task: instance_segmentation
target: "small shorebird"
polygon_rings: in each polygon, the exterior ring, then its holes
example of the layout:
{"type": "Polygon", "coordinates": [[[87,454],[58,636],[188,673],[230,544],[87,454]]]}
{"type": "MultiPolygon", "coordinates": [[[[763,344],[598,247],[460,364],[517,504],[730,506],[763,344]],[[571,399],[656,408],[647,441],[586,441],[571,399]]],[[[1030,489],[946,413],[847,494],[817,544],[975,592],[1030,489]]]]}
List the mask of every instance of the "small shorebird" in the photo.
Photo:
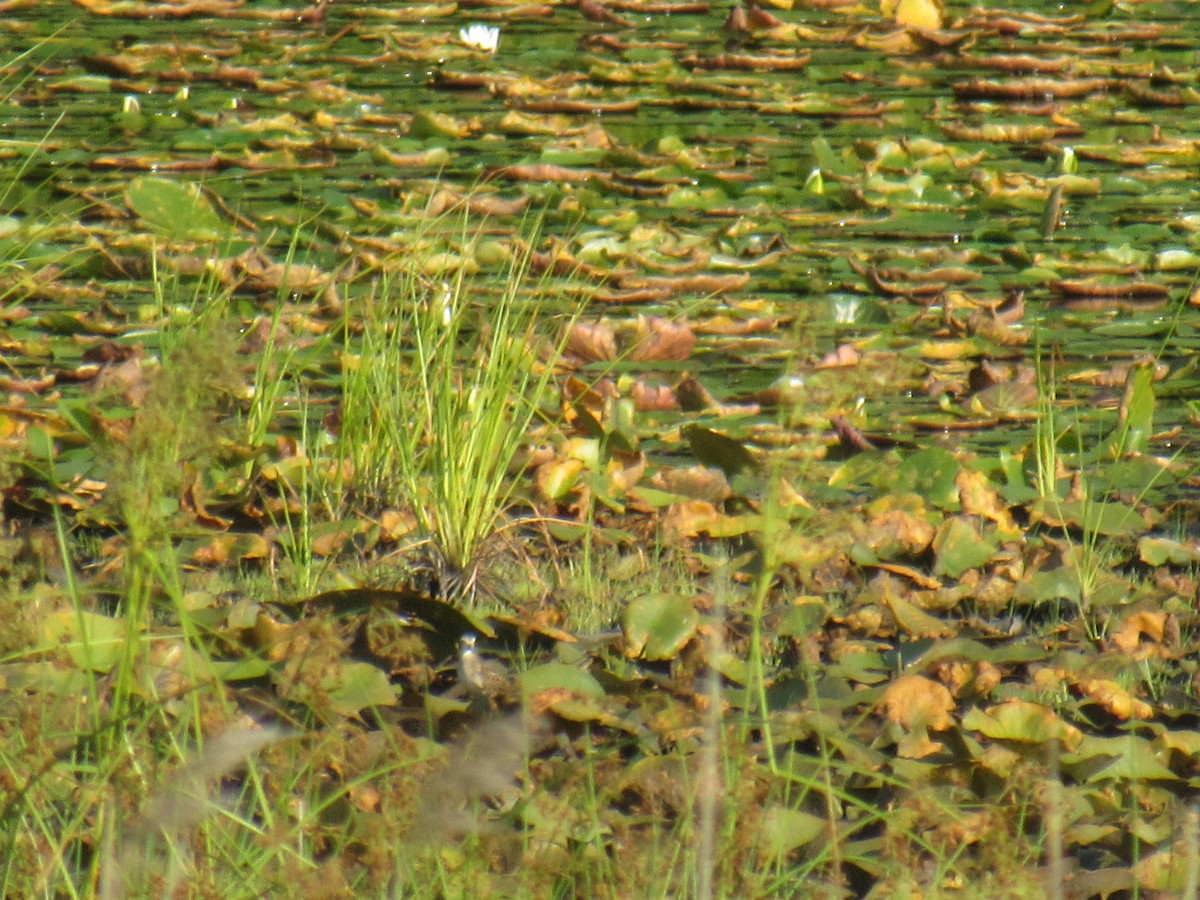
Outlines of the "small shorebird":
{"type": "Polygon", "coordinates": [[[457,672],[460,683],[472,698],[485,700],[490,707],[495,707],[498,700],[511,699],[515,689],[514,679],[499,663],[483,658],[476,649],[477,635],[468,632],[460,639],[460,650],[457,672]]]}

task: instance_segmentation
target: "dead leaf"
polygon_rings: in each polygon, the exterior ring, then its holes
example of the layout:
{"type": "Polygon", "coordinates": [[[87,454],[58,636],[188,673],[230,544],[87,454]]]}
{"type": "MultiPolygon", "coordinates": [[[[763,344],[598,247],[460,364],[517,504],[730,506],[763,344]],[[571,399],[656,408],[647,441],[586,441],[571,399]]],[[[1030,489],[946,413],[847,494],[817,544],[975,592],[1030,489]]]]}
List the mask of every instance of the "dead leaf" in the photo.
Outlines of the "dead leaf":
{"type": "Polygon", "coordinates": [[[634,341],[628,356],[632,361],[684,361],[689,357],[695,345],[696,339],[690,328],[684,322],[676,322],[658,317],[645,317],[639,316],[635,324],[634,341]]]}
{"type": "Polygon", "coordinates": [[[981,516],[995,522],[1003,535],[1019,535],[1020,531],[1008,507],[985,474],[964,466],[955,477],[955,485],[958,490],[963,514],[981,516]]]}
{"type": "Polygon", "coordinates": [[[630,388],[630,396],[637,411],[666,411],[679,409],[679,405],[671,388],[666,385],[651,386],[640,380],[630,388]]]}
{"type": "Polygon", "coordinates": [[[1153,707],[1135,697],[1115,681],[1107,679],[1079,679],[1073,685],[1090,700],[1123,721],[1131,718],[1146,719],[1152,718],[1154,714],[1153,707]]]}
{"type": "Polygon", "coordinates": [[[732,491],[724,474],[720,469],[698,466],[692,466],[685,469],[665,469],[656,473],[652,481],[654,486],[668,492],[706,501],[712,504],[722,503],[732,495],[732,491]]]}
{"type": "Polygon", "coordinates": [[[937,731],[947,730],[953,726],[953,720],[950,714],[955,708],[955,702],[950,692],[942,683],[917,675],[906,675],[898,678],[886,688],[877,706],[877,710],[888,720],[909,730],[922,727],[937,731]]]}
{"type": "Polygon", "coordinates": [[[576,357],[584,362],[609,361],[616,359],[617,353],[615,332],[609,323],[601,320],[593,323],[578,321],[572,324],[567,334],[564,344],[564,353],[576,357]]]}
{"type": "Polygon", "coordinates": [[[821,369],[847,367],[858,365],[862,358],[861,353],[851,344],[842,344],[826,355],[817,363],[816,368],[821,369]]]}

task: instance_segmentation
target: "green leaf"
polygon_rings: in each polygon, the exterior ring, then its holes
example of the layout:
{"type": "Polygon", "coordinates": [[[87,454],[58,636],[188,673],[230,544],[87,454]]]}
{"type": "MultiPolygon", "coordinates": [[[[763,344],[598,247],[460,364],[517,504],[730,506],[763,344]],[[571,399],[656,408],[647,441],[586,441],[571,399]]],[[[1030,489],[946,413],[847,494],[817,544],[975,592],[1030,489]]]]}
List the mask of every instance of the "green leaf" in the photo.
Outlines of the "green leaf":
{"type": "Polygon", "coordinates": [[[334,711],[344,716],[354,716],[367,707],[396,705],[397,701],[395,691],[384,672],[371,664],[363,662],[345,662],[323,680],[322,686],[327,690],[330,703],[334,711]]]}
{"type": "Polygon", "coordinates": [[[793,605],[782,617],[776,629],[779,636],[801,638],[810,636],[823,626],[828,616],[828,609],[820,598],[812,597],[801,597],[793,601],[793,605]]]}
{"type": "Polygon", "coordinates": [[[1153,421],[1156,401],[1153,384],[1155,365],[1152,360],[1132,366],[1126,378],[1125,391],[1120,410],[1120,422],[1108,441],[1108,450],[1112,456],[1123,456],[1130,453],[1141,453],[1147,450],[1150,436],[1153,432],[1153,421]]]}
{"type": "Polygon", "coordinates": [[[1013,700],[992,707],[986,711],[976,708],[969,711],[962,721],[963,729],[978,731],[988,738],[1021,742],[1038,743],[1067,736],[1071,729],[1049,708],[1040,704],[1017,700],[1013,700]]]}
{"type": "Polygon", "coordinates": [[[228,681],[251,680],[261,678],[269,674],[272,668],[271,664],[262,658],[247,657],[242,659],[226,661],[215,660],[210,663],[212,673],[221,681],[228,681]]]}
{"type": "Polygon", "coordinates": [[[128,635],[128,626],[123,621],[92,612],[63,609],[47,615],[42,624],[42,636],[48,646],[65,648],[77,668],[106,673],[116,664],[128,635]]]}
{"type": "MultiPolygon", "coordinates": [[[[1120,741],[1122,752],[1109,764],[1101,768],[1089,777],[1087,781],[1099,781],[1115,779],[1138,781],[1150,779],[1157,780],[1179,780],[1179,776],[1173,772],[1159,760],[1152,745],[1144,740],[1130,736],[1120,741]]],[[[1064,762],[1068,762],[1068,757],[1064,757],[1064,762]]]]}
{"type": "Polygon", "coordinates": [[[577,722],[588,722],[633,733],[636,729],[630,723],[622,721],[620,717],[601,707],[591,698],[559,700],[550,706],[550,710],[557,716],[568,721],[577,722]]]}
{"type": "Polygon", "coordinates": [[[198,185],[181,183],[163,178],[144,176],[133,180],[126,190],[125,199],[130,209],[141,218],[150,229],[171,240],[200,241],[218,240],[227,235],[229,230],[217,214],[209,200],[203,194],[198,185]]]}
{"type": "Polygon", "coordinates": [[[828,831],[829,826],[825,819],[803,811],[776,805],[767,808],[763,817],[761,827],[762,846],[766,854],[772,859],[778,860],[795,850],[812,842],[828,831]]]}
{"type": "Polygon", "coordinates": [[[958,490],[955,481],[961,466],[953,454],[943,449],[934,447],[913,453],[903,460],[897,472],[897,488],[922,496],[930,503],[943,509],[957,511],[960,507],[958,490]]]}
{"type": "Polygon", "coordinates": [[[561,689],[586,697],[600,698],[605,696],[605,690],[597,680],[586,670],[560,662],[550,662],[530,668],[519,676],[521,685],[525,693],[535,693],[548,690],[561,689]]]}
{"type": "Polygon", "coordinates": [[[631,654],[650,660],[665,660],[674,658],[695,634],[699,618],[690,598],[674,594],[652,594],[635,599],[626,609],[623,618],[625,638],[631,654]]]}
{"type": "Polygon", "coordinates": [[[982,536],[971,522],[961,517],[948,519],[939,530],[933,541],[933,547],[936,554],[935,574],[943,574],[956,579],[961,577],[966,571],[983,566],[990,560],[995,550],[995,542],[982,536]]]}
{"type": "Polygon", "coordinates": [[[1050,570],[1039,571],[1025,578],[1017,585],[1014,596],[1017,601],[1023,604],[1039,605],[1057,600],[1080,601],[1081,595],[1079,580],[1075,572],[1063,565],[1050,570]]]}
{"type": "Polygon", "coordinates": [[[1107,537],[1135,537],[1145,532],[1149,527],[1134,507],[1115,501],[1091,502],[1072,501],[1052,504],[1053,515],[1046,515],[1048,521],[1057,521],[1080,529],[1085,534],[1092,534],[1107,537]]]}
{"type": "Polygon", "coordinates": [[[741,442],[715,431],[698,426],[690,426],[684,429],[684,434],[688,439],[692,453],[702,463],[722,469],[727,476],[733,476],[743,469],[751,467],[755,461],[753,455],[741,442]]]}
{"type": "Polygon", "coordinates": [[[1138,543],[1138,552],[1140,560],[1147,565],[1157,567],[1168,564],[1181,566],[1195,563],[1200,560],[1200,548],[1187,545],[1173,539],[1161,538],[1141,537],[1138,543]]]}

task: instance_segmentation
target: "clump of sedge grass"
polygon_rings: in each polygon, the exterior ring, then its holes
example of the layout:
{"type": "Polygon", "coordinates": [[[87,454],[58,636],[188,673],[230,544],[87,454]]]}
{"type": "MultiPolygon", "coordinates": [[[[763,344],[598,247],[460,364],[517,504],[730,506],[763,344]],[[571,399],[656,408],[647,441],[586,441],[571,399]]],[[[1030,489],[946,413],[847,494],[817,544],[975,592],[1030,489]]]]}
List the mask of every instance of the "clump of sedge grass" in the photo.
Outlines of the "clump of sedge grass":
{"type": "MultiPolygon", "coordinates": [[[[460,268],[442,278],[427,278],[417,257],[396,273],[384,276],[365,310],[359,344],[346,346],[339,451],[352,463],[358,485],[387,505],[411,510],[421,536],[442,573],[457,573],[457,593],[472,594],[482,551],[501,524],[517,486],[511,474],[531,425],[548,404],[553,388],[553,365],[540,358],[535,347],[547,286],[528,278],[528,251],[514,253],[497,292],[460,268]]],[[[464,239],[467,257],[473,241],[464,239]]]]}

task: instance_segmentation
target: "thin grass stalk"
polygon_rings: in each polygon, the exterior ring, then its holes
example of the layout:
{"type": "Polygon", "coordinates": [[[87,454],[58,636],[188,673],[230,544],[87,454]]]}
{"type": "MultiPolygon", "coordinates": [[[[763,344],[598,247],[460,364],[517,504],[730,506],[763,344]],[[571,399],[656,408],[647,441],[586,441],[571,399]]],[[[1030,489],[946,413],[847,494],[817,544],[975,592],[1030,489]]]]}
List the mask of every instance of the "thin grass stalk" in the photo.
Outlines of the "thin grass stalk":
{"type": "Polygon", "coordinates": [[[718,799],[726,794],[720,763],[722,747],[722,701],[721,678],[717,666],[725,651],[724,640],[725,616],[730,593],[728,560],[716,570],[714,587],[715,609],[715,623],[710,633],[707,679],[708,708],[706,716],[698,779],[698,831],[696,900],[709,900],[716,896],[718,807],[718,799]]]}
{"type": "Polygon", "coordinates": [[[1045,888],[1047,900],[1062,900],[1066,874],[1064,847],[1064,826],[1065,822],[1063,793],[1058,745],[1056,743],[1048,750],[1050,771],[1044,803],[1043,815],[1045,819],[1045,888]]]}

